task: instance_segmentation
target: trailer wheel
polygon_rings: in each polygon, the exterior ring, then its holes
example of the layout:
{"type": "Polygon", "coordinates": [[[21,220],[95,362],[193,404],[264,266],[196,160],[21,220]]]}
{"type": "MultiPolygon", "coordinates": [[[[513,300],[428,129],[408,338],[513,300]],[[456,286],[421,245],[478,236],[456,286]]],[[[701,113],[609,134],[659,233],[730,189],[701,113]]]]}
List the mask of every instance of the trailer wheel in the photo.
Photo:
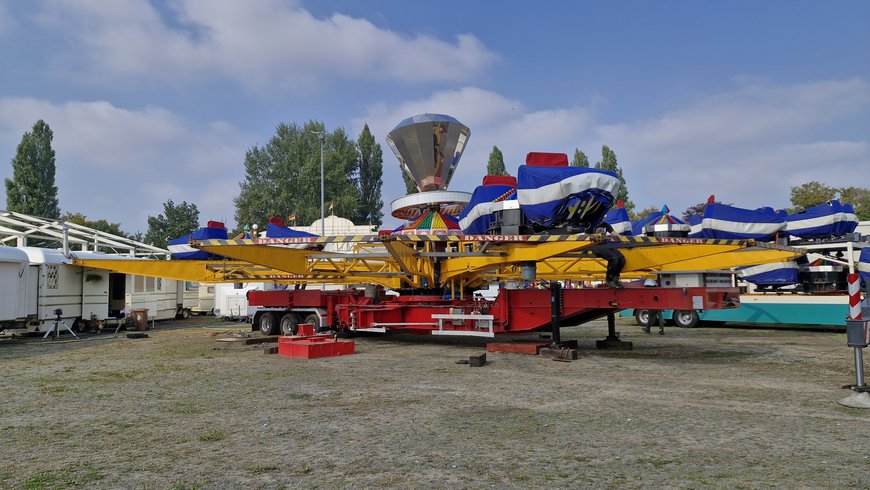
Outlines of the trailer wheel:
{"type": "Polygon", "coordinates": [[[649,310],[641,309],[635,309],[635,319],[636,323],[640,326],[645,327],[649,326],[650,317],[649,310]]]}
{"type": "Polygon", "coordinates": [[[280,330],[281,334],[285,336],[289,336],[296,335],[298,331],[299,317],[295,314],[291,313],[287,313],[281,317],[280,324],[280,330]]]}
{"type": "Polygon", "coordinates": [[[258,324],[259,328],[261,332],[265,335],[272,335],[276,332],[277,328],[277,318],[275,312],[265,312],[259,317],[258,324]]]}
{"type": "Polygon", "coordinates": [[[698,313],[694,310],[675,310],[673,316],[674,323],[677,327],[684,328],[692,328],[697,327],[700,321],[698,313]]]}
{"type": "Polygon", "coordinates": [[[186,320],[187,319],[189,318],[190,314],[190,310],[186,309],[182,309],[181,318],[186,320]]]}
{"type": "Polygon", "coordinates": [[[314,331],[319,332],[321,328],[321,320],[320,315],[316,314],[310,314],[305,317],[304,323],[309,323],[314,325],[314,331]]]}

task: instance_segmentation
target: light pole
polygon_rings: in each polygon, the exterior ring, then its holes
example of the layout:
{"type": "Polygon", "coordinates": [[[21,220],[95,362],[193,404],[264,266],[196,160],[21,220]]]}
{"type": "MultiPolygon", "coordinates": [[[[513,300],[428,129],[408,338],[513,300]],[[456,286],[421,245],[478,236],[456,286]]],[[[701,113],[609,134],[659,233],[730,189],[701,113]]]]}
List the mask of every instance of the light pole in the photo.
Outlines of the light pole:
{"type": "Polygon", "coordinates": [[[321,175],[320,190],[321,196],[320,200],[321,208],[321,236],[325,236],[325,223],[324,200],[324,155],[325,135],[325,131],[308,131],[316,135],[320,143],[321,169],[321,175]]]}

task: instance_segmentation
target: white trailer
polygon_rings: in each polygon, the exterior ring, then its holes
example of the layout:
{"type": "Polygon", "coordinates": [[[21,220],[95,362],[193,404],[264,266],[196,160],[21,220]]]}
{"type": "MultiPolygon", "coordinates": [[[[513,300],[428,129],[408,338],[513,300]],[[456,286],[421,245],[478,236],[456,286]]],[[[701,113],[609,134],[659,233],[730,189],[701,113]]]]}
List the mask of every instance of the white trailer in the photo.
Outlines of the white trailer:
{"type": "MultiPolygon", "coordinates": [[[[15,318],[2,319],[4,328],[23,328],[44,331],[52,327],[57,317],[54,312],[58,309],[62,310],[61,318],[72,328],[84,329],[84,323],[91,321],[100,322],[115,321],[136,309],[145,309],[149,320],[164,320],[174,318],[182,312],[183,282],[158,278],[112,273],[104,270],[85,268],[72,264],[72,257],[66,257],[61,250],[32,247],[0,247],[8,260],[4,261],[0,278],[0,306],[8,302],[10,297],[15,298],[15,318]],[[14,272],[13,263],[24,272],[20,277],[14,272]],[[7,290],[16,294],[6,294],[7,290]]],[[[77,251],[72,254],[77,258],[98,259],[112,259],[118,256],[94,252],[77,251]]]]}
{"type": "Polygon", "coordinates": [[[188,314],[204,315],[205,314],[212,314],[215,306],[215,284],[211,284],[192,282],[184,282],[183,309],[182,316],[186,318],[188,314]]]}
{"type": "Polygon", "coordinates": [[[108,303],[107,294],[107,272],[94,271],[90,276],[85,276],[81,267],[72,265],[70,259],[64,256],[61,250],[32,247],[23,247],[19,249],[26,254],[29,260],[25,315],[18,319],[18,327],[33,328],[38,331],[44,331],[52,327],[57,317],[54,312],[58,309],[62,310],[61,318],[72,328],[83,318],[83,310],[88,310],[84,317],[89,319],[91,313],[97,314],[97,320],[104,320],[107,315],[99,315],[100,305],[108,303]]]}
{"type": "Polygon", "coordinates": [[[248,291],[255,290],[269,290],[274,289],[274,283],[250,283],[226,283],[214,285],[214,312],[215,316],[227,319],[245,321],[253,315],[253,311],[249,311],[247,295],[248,291]]]}
{"type": "Polygon", "coordinates": [[[27,254],[17,248],[0,246],[0,331],[9,326],[14,326],[16,321],[26,316],[28,283],[30,277],[28,273],[29,267],[29,260],[27,254]]]}

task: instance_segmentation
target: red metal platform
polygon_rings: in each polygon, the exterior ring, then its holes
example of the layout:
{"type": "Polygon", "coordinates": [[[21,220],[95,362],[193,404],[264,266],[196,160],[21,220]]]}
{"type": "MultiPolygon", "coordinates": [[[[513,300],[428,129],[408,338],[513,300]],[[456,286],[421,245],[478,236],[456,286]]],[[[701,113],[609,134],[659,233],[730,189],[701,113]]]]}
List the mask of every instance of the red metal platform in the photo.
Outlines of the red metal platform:
{"type": "Polygon", "coordinates": [[[353,340],[341,340],[335,339],[331,336],[326,336],[314,335],[316,336],[279,337],[278,342],[278,354],[281,356],[308,359],[347,355],[354,354],[355,350],[355,345],[353,340]]]}

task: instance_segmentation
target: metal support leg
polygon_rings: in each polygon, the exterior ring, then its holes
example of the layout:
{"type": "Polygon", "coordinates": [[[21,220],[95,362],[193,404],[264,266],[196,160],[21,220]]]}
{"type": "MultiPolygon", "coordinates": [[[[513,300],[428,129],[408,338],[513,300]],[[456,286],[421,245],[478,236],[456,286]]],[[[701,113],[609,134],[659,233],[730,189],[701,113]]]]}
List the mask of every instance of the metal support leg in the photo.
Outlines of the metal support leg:
{"type": "Polygon", "coordinates": [[[847,322],[847,345],[853,347],[854,351],[854,359],[856,374],[856,385],[845,385],[843,388],[851,389],[852,393],[847,397],[839,401],[841,405],[854,408],[859,408],[870,409],[870,387],[865,384],[863,369],[863,354],[862,350],[867,347],[870,334],[868,331],[870,324],[867,320],[855,320],[849,319],[847,322]]]}
{"type": "Polygon", "coordinates": [[[559,322],[562,312],[562,293],[560,284],[554,280],[550,285],[551,313],[551,323],[552,343],[554,348],[559,348],[561,344],[560,331],[560,322],[559,322]]]}
{"type": "Polygon", "coordinates": [[[615,312],[613,311],[607,313],[608,331],[608,336],[603,340],[596,341],[596,347],[600,349],[632,350],[633,346],[632,342],[619,340],[619,334],[615,328],[615,312]]]}

